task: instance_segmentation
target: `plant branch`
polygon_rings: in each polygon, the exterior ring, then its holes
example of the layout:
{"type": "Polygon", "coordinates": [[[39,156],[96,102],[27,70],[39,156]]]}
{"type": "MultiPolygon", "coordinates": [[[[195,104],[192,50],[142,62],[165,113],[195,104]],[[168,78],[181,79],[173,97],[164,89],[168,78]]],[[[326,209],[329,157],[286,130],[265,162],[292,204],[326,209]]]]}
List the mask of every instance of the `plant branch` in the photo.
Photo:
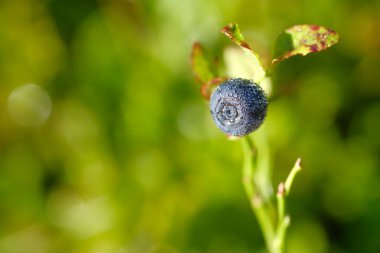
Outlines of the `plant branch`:
{"type": "Polygon", "coordinates": [[[243,138],[242,137],[243,156],[244,154],[243,165],[243,184],[247,195],[250,200],[251,207],[258,221],[260,228],[261,229],[268,249],[272,252],[273,246],[274,237],[275,237],[273,221],[272,221],[267,203],[263,201],[262,197],[259,195],[260,191],[258,191],[256,184],[257,181],[254,180],[256,166],[255,168],[254,155],[255,150],[253,144],[248,136],[243,138]]]}
{"type": "Polygon", "coordinates": [[[278,216],[277,221],[277,226],[274,244],[275,252],[283,252],[284,245],[286,233],[287,229],[290,224],[290,218],[287,214],[285,217],[285,198],[289,193],[293,182],[295,177],[301,169],[300,164],[301,161],[299,157],[296,162],[288,176],[284,184],[282,181],[278,186],[278,190],[276,195],[277,199],[277,212],[278,216]]]}
{"type": "Polygon", "coordinates": [[[254,181],[265,203],[269,205],[273,205],[272,204],[271,200],[273,196],[273,190],[271,181],[272,173],[271,166],[270,151],[265,129],[264,125],[257,134],[251,135],[252,137],[253,143],[257,148],[256,165],[254,173],[254,181]]]}
{"type": "Polygon", "coordinates": [[[300,162],[301,164],[301,160],[302,159],[298,158],[295,164],[287,178],[285,182],[285,194],[288,195],[290,191],[293,181],[295,177],[301,169],[300,162]]]}
{"type": "Polygon", "coordinates": [[[255,136],[254,142],[247,136],[242,139],[243,157],[243,184],[251,205],[252,210],[256,217],[264,238],[267,248],[270,253],[282,253],[284,249],[284,245],[287,228],[290,224],[290,217],[285,214],[286,208],[286,203],[285,198],[289,193],[295,177],[301,169],[300,164],[300,159],[298,159],[285,181],[279,184],[276,196],[277,200],[277,223],[271,218],[274,211],[272,200],[272,194],[270,182],[271,171],[269,167],[269,148],[265,145],[266,141],[266,136],[255,136]],[[258,152],[255,147],[261,148],[258,152]],[[264,193],[268,194],[265,198],[264,193]]]}
{"type": "Polygon", "coordinates": [[[254,149],[253,145],[251,141],[248,137],[244,137],[242,139],[243,157],[244,155],[243,162],[243,184],[245,188],[245,190],[249,198],[251,198],[255,195],[255,190],[253,180],[253,157],[254,149]]]}

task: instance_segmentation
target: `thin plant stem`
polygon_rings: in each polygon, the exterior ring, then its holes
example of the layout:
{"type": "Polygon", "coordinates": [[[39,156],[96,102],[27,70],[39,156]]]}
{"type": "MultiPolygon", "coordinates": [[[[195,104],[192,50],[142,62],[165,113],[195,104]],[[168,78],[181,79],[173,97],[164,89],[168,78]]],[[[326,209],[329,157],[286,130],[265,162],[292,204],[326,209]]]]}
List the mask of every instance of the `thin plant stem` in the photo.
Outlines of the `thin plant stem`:
{"type": "Polygon", "coordinates": [[[284,218],[279,222],[274,241],[274,252],[279,253],[283,252],[284,250],[285,237],[288,226],[289,228],[290,222],[290,217],[288,216],[284,216],[284,218]]]}
{"type": "Polygon", "coordinates": [[[254,173],[254,181],[258,188],[265,202],[271,205],[271,199],[273,196],[273,190],[271,182],[272,172],[271,165],[270,150],[265,127],[264,125],[256,134],[250,135],[253,143],[257,148],[256,165],[254,173]]]}
{"type": "Polygon", "coordinates": [[[300,170],[301,172],[301,167],[300,162],[301,164],[301,160],[302,159],[298,158],[295,164],[287,178],[285,182],[285,191],[286,195],[288,195],[290,191],[291,187],[295,177],[298,173],[300,170]]]}
{"type": "Polygon", "coordinates": [[[245,188],[245,190],[249,198],[253,197],[255,193],[255,191],[253,181],[253,154],[254,150],[253,149],[253,145],[248,137],[244,137],[243,139],[242,137],[242,144],[244,160],[243,161],[243,184],[245,188]]]}
{"type": "Polygon", "coordinates": [[[244,157],[243,172],[243,182],[246,193],[250,201],[251,206],[254,213],[258,221],[260,228],[262,232],[268,249],[272,252],[274,235],[275,235],[273,227],[274,228],[272,220],[263,200],[259,195],[256,190],[253,176],[254,174],[254,165],[253,158],[254,148],[252,143],[248,136],[242,139],[242,144],[244,157]]]}
{"type": "Polygon", "coordinates": [[[290,224],[290,217],[285,215],[285,198],[289,193],[294,179],[297,174],[301,169],[300,162],[302,161],[298,158],[296,162],[284,183],[283,182],[279,184],[277,193],[276,198],[277,196],[277,212],[278,216],[277,221],[277,226],[274,244],[275,252],[283,252],[285,240],[286,231],[290,224]]]}
{"type": "Polygon", "coordinates": [[[267,248],[270,253],[283,253],[284,251],[285,238],[287,229],[290,224],[290,217],[285,214],[286,203],[285,196],[289,194],[290,189],[296,175],[301,170],[300,163],[300,159],[297,160],[285,182],[280,183],[276,196],[277,198],[277,223],[271,218],[274,211],[272,200],[272,194],[270,182],[271,171],[269,161],[269,150],[266,141],[266,137],[256,138],[254,143],[247,135],[246,137],[242,138],[242,145],[244,158],[243,161],[243,185],[250,202],[252,210],[256,217],[264,238],[267,248]],[[259,153],[255,148],[254,144],[261,144],[262,152],[259,153]]]}
{"type": "Polygon", "coordinates": [[[280,222],[284,219],[285,211],[285,205],[284,192],[285,190],[284,183],[280,183],[276,197],[277,197],[277,201],[278,215],[278,228],[279,230],[280,222]]]}
{"type": "Polygon", "coordinates": [[[276,195],[277,199],[277,226],[275,238],[274,243],[275,252],[283,252],[284,245],[284,241],[287,227],[289,226],[290,218],[289,216],[285,216],[285,185],[284,183],[280,183],[278,187],[278,190],[276,195]]]}
{"type": "Polygon", "coordinates": [[[267,248],[269,251],[274,253],[274,249],[273,244],[275,236],[274,226],[273,225],[272,220],[269,214],[268,210],[264,205],[262,201],[259,197],[254,197],[251,201],[251,206],[254,213],[257,219],[263,235],[267,248]]]}

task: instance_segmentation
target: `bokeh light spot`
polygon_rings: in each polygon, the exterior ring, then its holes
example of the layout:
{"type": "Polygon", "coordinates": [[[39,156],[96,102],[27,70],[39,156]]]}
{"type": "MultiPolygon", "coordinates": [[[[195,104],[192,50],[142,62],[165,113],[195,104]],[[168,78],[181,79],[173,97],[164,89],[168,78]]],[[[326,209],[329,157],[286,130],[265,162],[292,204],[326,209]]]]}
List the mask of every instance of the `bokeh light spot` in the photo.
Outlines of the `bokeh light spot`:
{"type": "Polygon", "coordinates": [[[83,200],[74,192],[69,190],[63,190],[63,189],[52,193],[49,198],[47,204],[47,213],[50,220],[53,224],[59,227],[71,227],[79,224],[82,220],[85,209],[85,205],[83,200]]]}
{"type": "Polygon", "coordinates": [[[52,109],[52,105],[50,97],[46,91],[38,85],[32,84],[26,84],[12,91],[8,98],[8,110],[12,118],[15,122],[21,126],[28,127],[34,127],[38,126],[42,124],[47,120],[51,113],[52,109]]]}

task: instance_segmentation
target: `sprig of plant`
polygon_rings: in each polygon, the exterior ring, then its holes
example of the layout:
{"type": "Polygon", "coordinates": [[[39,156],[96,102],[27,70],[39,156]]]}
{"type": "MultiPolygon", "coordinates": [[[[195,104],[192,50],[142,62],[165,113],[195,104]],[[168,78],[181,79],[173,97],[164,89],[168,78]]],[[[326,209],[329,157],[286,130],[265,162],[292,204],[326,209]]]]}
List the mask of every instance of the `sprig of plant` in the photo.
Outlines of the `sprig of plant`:
{"type": "MultiPolygon", "coordinates": [[[[271,179],[272,172],[269,146],[264,125],[259,132],[239,138],[227,136],[231,139],[240,139],[244,155],[243,164],[243,184],[247,195],[264,237],[267,249],[271,253],[283,253],[287,228],[290,224],[290,217],[286,212],[286,198],[289,194],[294,178],[301,169],[301,159],[297,159],[296,163],[285,181],[280,183],[278,187],[275,200],[271,179]]],[[[274,57],[266,71],[258,56],[246,41],[237,24],[232,23],[224,27],[221,31],[237,45],[242,49],[242,54],[237,51],[229,52],[227,59],[235,59],[226,63],[228,76],[237,78],[241,77],[252,80],[255,85],[271,85],[270,78],[276,64],[295,55],[303,55],[324,50],[337,43],[340,36],[334,31],[321,26],[313,25],[296,25],[285,30],[277,39],[274,53],[274,57]]],[[[203,48],[200,43],[194,43],[191,56],[192,69],[196,78],[201,84],[201,93],[208,101],[214,88],[229,79],[218,76],[206,56],[203,48]]],[[[234,81],[226,81],[236,86],[242,79],[234,79],[234,81]]],[[[237,131],[238,135],[242,132],[237,131]]]]}

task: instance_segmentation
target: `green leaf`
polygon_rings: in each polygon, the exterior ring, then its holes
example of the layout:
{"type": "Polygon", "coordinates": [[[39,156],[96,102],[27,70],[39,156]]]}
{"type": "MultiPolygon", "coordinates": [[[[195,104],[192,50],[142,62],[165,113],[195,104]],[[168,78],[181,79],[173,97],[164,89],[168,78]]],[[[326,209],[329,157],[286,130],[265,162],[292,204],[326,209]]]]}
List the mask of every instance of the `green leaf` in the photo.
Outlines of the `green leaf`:
{"type": "Polygon", "coordinates": [[[191,59],[191,64],[192,70],[196,78],[199,82],[203,84],[210,81],[211,80],[215,77],[211,70],[211,67],[209,62],[206,58],[203,47],[202,47],[200,43],[194,43],[192,48],[191,59]]]}
{"type": "Polygon", "coordinates": [[[216,73],[214,66],[212,66],[208,60],[205,55],[204,50],[200,43],[194,43],[193,46],[191,56],[191,64],[192,70],[197,80],[202,84],[200,90],[202,95],[205,99],[209,100],[213,89],[226,80],[225,78],[221,77],[217,77],[216,73]]]}
{"type": "MultiPolygon", "coordinates": [[[[265,71],[260,61],[258,56],[251,48],[245,40],[243,35],[240,31],[237,24],[231,23],[223,28],[221,31],[223,33],[242,49],[244,53],[244,58],[242,58],[242,62],[246,61],[246,66],[251,69],[250,73],[250,77],[254,82],[258,83],[264,79],[265,75],[265,71]]],[[[227,62],[226,64],[229,69],[228,71],[232,78],[234,72],[232,69],[231,71],[232,65],[235,67],[236,64],[230,64],[227,62]]]]}
{"type": "Polygon", "coordinates": [[[292,27],[285,30],[277,39],[275,47],[274,59],[272,60],[272,64],[286,59],[295,55],[302,55],[304,56],[310,53],[322,51],[330,47],[338,42],[339,38],[338,33],[330,29],[326,28],[322,26],[314,25],[296,25],[292,27]]]}

